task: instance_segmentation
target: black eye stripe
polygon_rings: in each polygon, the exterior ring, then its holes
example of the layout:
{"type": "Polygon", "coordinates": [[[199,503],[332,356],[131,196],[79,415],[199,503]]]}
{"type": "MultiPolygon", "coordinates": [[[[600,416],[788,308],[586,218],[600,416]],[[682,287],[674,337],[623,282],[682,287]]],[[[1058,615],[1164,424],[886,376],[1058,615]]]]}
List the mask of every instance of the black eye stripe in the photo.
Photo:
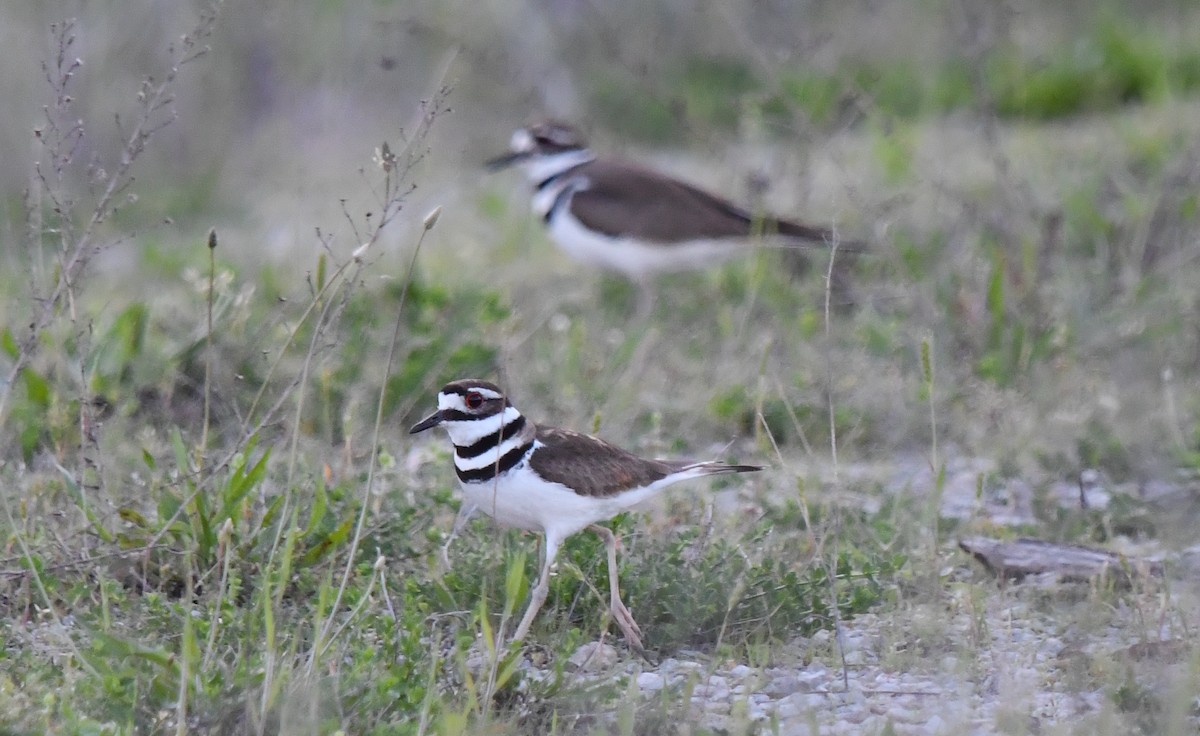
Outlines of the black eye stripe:
{"type": "Polygon", "coordinates": [[[466,421],[473,421],[481,418],[476,415],[453,409],[446,409],[448,410],[443,410],[441,414],[443,422],[466,421]]]}
{"type": "Polygon", "coordinates": [[[476,407],[467,412],[457,409],[446,409],[440,411],[443,422],[455,422],[480,421],[500,414],[506,405],[497,399],[487,399],[480,407],[476,407]]]}

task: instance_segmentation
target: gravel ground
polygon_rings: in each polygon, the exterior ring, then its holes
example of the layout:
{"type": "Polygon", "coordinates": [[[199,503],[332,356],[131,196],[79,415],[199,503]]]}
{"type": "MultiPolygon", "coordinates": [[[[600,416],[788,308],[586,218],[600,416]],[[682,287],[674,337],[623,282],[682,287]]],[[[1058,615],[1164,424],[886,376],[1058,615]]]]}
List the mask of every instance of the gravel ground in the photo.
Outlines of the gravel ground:
{"type": "MultiPolygon", "coordinates": [[[[609,644],[587,643],[571,659],[579,677],[629,676],[645,697],[662,697],[664,688],[690,700],[691,719],[706,728],[728,733],[821,734],[1013,734],[1165,732],[1195,733],[1200,727],[1200,701],[1195,694],[1200,655],[1187,634],[1200,624],[1192,551],[1172,552],[1117,537],[1109,548],[1175,563],[1167,580],[1142,580],[1133,591],[1098,590],[1093,585],[1038,578],[1007,585],[952,550],[946,550],[939,585],[884,615],[861,615],[842,623],[840,639],[828,630],[774,649],[766,666],[713,661],[708,654],[682,652],[655,665],[622,658],[609,644]]],[[[998,526],[1033,523],[1033,490],[1029,483],[1011,482],[977,491],[977,478],[995,469],[980,460],[949,462],[942,500],[943,517],[981,521],[998,526]]],[[[1044,486],[1045,495],[1064,508],[1079,508],[1082,493],[1090,509],[1104,508],[1116,493],[1148,499],[1192,497],[1197,491],[1185,484],[1146,488],[1108,488],[1097,474],[1086,470],[1079,483],[1055,482],[1044,486]]],[[[888,487],[904,493],[930,485],[921,461],[891,466],[888,487]]]]}
{"type": "MultiPolygon", "coordinates": [[[[792,642],[771,652],[771,665],[756,667],[734,662],[715,662],[700,653],[682,652],[653,666],[637,661],[621,660],[613,646],[600,643],[584,644],[572,659],[580,677],[630,676],[645,697],[661,697],[664,688],[690,700],[690,716],[700,725],[723,733],[751,731],[780,734],[955,734],[1104,732],[1103,723],[1124,733],[1135,717],[1120,713],[1115,696],[1122,667],[1128,666],[1127,674],[1148,690],[1168,694],[1172,683],[1187,682],[1188,660],[1194,658],[1192,645],[1173,638],[1170,625],[1157,633],[1166,644],[1147,649],[1143,615],[1163,607],[1162,591],[1137,596],[1138,600],[1109,607],[1097,620],[1079,621],[1095,603],[1084,600],[1047,607],[1043,598],[1056,595],[1037,584],[1015,586],[973,602],[967,586],[959,586],[933,611],[916,607],[896,616],[862,615],[843,623],[841,641],[845,669],[832,631],[792,642]]],[[[1188,732],[1196,732],[1200,719],[1184,713],[1188,732]]],[[[1195,697],[1178,699],[1194,713],[1195,697]]]]}

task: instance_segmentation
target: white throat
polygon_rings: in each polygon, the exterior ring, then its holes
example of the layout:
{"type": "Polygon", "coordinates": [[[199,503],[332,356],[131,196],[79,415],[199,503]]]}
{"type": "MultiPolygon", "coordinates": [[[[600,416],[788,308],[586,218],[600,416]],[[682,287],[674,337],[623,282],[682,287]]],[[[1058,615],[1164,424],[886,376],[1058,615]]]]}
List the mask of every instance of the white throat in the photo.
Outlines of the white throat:
{"type": "Polygon", "coordinates": [[[580,165],[594,160],[594,155],[586,148],[545,155],[535,155],[523,161],[520,165],[529,180],[536,185],[580,165]]]}

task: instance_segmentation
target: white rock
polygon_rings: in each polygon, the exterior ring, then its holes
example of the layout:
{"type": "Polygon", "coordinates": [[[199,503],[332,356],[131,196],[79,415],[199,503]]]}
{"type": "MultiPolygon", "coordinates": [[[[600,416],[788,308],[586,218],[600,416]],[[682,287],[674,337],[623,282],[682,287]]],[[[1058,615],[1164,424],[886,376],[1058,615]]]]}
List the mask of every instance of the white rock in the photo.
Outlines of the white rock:
{"type": "Polygon", "coordinates": [[[784,736],[819,736],[819,728],[805,721],[799,721],[782,725],[782,729],[778,732],[784,736]]]}
{"type": "Polygon", "coordinates": [[[866,660],[866,653],[860,649],[853,650],[847,650],[844,659],[846,664],[852,666],[859,666],[865,664],[866,660]]]}
{"type": "Polygon", "coordinates": [[[783,720],[796,718],[804,714],[804,710],[801,703],[797,700],[791,700],[792,695],[779,701],[775,705],[775,713],[777,718],[783,720]]]}
{"type": "Polygon", "coordinates": [[[660,674],[653,672],[643,672],[637,676],[636,683],[639,689],[645,691],[659,691],[664,687],[665,683],[664,678],[660,674]]]}
{"type": "Polygon", "coordinates": [[[855,652],[861,650],[866,645],[866,637],[860,633],[854,632],[849,632],[841,637],[841,649],[846,653],[855,652]]]}
{"type": "Polygon", "coordinates": [[[901,723],[910,724],[922,723],[927,720],[927,716],[918,709],[911,709],[898,706],[893,706],[887,710],[887,716],[894,721],[901,723]]]}
{"type": "Polygon", "coordinates": [[[590,642],[582,645],[570,656],[567,662],[570,669],[583,672],[599,672],[609,670],[616,664],[618,657],[616,649],[608,644],[600,642],[590,642]]]}
{"type": "Polygon", "coordinates": [[[693,698],[702,698],[706,700],[723,700],[729,697],[730,691],[727,685],[723,681],[719,680],[715,683],[697,685],[693,691],[693,698]]]}
{"type": "Polygon", "coordinates": [[[790,718],[802,715],[826,706],[828,702],[825,695],[816,693],[797,693],[788,696],[778,701],[776,708],[777,715],[781,718],[790,718]]]}
{"type": "Polygon", "coordinates": [[[772,697],[783,697],[791,694],[797,692],[805,691],[811,689],[806,683],[802,683],[800,679],[794,675],[774,677],[760,691],[772,697]]]}

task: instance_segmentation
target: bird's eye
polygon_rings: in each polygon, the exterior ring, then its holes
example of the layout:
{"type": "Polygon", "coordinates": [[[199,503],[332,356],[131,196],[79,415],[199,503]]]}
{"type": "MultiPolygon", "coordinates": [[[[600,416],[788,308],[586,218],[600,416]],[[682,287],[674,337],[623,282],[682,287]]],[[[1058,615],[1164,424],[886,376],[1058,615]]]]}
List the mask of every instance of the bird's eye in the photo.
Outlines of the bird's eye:
{"type": "Polygon", "coordinates": [[[472,391],[465,394],[465,402],[468,408],[473,409],[477,409],[481,407],[484,402],[484,397],[479,392],[472,391]]]}

